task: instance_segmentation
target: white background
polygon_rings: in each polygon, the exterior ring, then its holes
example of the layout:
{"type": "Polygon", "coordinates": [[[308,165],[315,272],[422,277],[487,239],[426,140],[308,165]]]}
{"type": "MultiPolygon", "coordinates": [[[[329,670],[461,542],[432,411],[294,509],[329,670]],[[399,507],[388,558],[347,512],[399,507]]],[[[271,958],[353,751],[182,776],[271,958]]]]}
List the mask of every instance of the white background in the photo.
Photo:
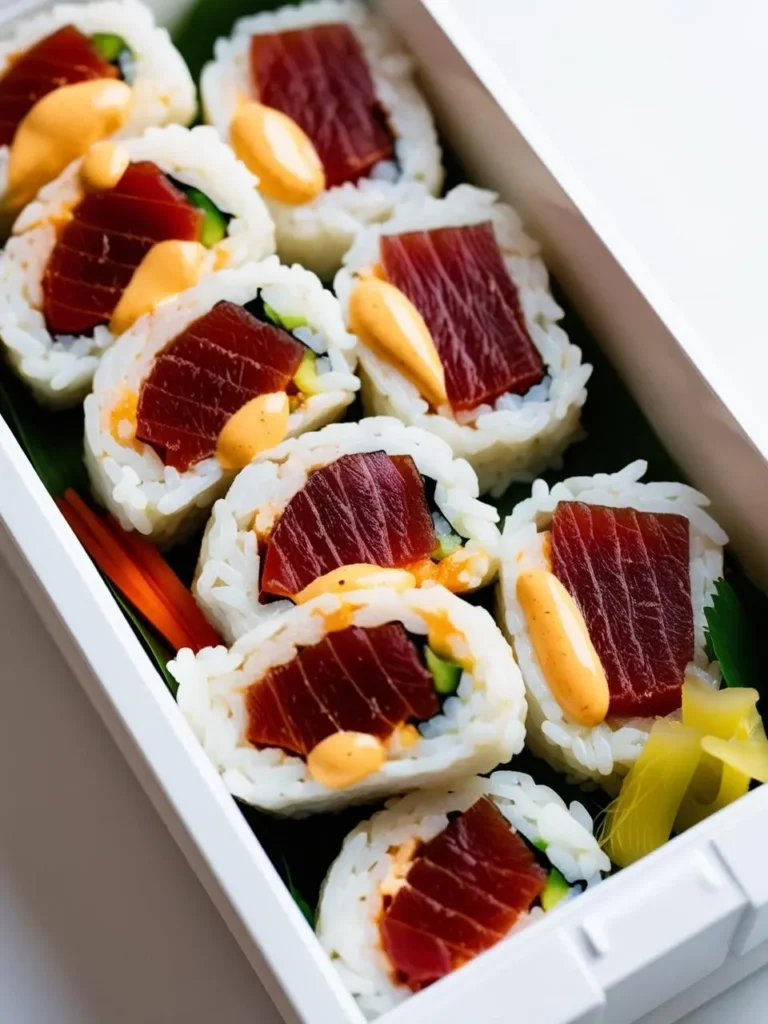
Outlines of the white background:
{"type": "MultiPolygon", "coordinates": [[[[267,996],[136,781],[5,564],[0,560],[0,957],[0,1024],[278,1024],[279,1018],[267,996]]],[[[766,1024],[768,995],[768,968],[686,1020],[688,1024],[766,1024]]]]}

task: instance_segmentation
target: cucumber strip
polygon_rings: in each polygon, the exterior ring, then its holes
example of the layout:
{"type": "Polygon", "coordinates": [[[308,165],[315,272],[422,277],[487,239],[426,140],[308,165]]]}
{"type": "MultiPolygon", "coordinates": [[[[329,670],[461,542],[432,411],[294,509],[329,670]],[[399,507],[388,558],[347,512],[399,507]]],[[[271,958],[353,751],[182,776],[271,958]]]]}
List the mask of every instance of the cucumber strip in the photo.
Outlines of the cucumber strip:
{"type": "Polygon", "coordinates": [[[307,349],[304,353],[301,362],[292,379],[299,391],[306,395],[314,395],[320,393],[317,387],[317,383],[319,379],[319,374],[317,373],[316,364],[317,357],[311,350],[307,349]]]}
{"type": "Polygon", "coordinates": [[[124,51],[131,51],[123,37],[116,34],[108,33],[96,33],[91,36],[91,41],[98,54],[105,60],[111,63],[115,63],[124,51]]]}
{"type": "Polygon", "coordinates": [[[549,874],[546,885],[541,895],[541,905],[545,912],[549,912],[563,900],[570,893],[570,886],[564,877],[556,868],[552,868],[549,874]]]}
{"type": "Polygon", "coordinates": [[[455,693],[458,687],[462,672],[461,666],[451,661],[440,658],[427,644],[424,649],[424,654],[426,665],[433,677],[435,689],[439,694],[447,696],[455,693]]]}
{"type": "Polygon", "coordinates": [[[174,185],[184,192],[190,202],[203,212],[203,218],[200,225],[199,240],[206,248],[211,248],[226,238],[230,216],[221,211],[205,193],[198,189],[172,178],[174,185]]]}
{"type": "Polygon", "coordinates": [[[280,314],[272,307],[267,302],[263,303],[265,313],[275,324],[282,327],[286,330],[291,331],[303,326],[307,326],[308,322],[304,317],[296,315],[293,316],[280,314]]]}
{"type": "Polygon", "coordinates": [[[454,533],[438,535],[438,543],[431,556],[434,561],[441,561],[448,557],[456,551],[461,548],[463,542],[461,537],[454,533]]]}

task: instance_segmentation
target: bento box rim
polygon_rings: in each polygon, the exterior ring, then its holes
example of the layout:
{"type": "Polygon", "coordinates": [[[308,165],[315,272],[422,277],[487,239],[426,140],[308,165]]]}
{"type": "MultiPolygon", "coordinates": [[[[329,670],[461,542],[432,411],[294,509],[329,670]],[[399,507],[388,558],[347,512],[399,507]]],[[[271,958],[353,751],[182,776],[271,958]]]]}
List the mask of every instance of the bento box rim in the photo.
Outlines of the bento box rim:
{"type": "MultiPolygon", "coordinates": [[[[47,593],[61,621],[90,666],[107,701],[134,742],[136,754],[128,759],[146,788],[145,765],[168,800],[192,845],[183,843],[187,857],[193,851],[204,859],[222,894],[265,959],[267,967],[299,1019],[307,1024],[361,1023],[362,1016],[275,870],[185,721],[165,685],[82,546],[73,535],[7,425],[0,418],[0,516],[28,566],[47,593]]],[[[768,792],[762,787],[634,865],[540,922],[528,933],[537,940],[547,933],[563,933],[623,897],[649,886],[662,863],[682,865],[692,849],[703,848],[738,822],[757,823],[759,814],[768,812],[768,792]]],[[[433,1004],[442,1000],[440,989],[449,984],[456,999],[469,1000],[490,978],[501,955],[513,972],[516,955],[524,950],[529,935],[522,933],[510,944],[482,956],[452,977],[378,1018],[389,1023],[433,1020],[433,1004]]],[[[268,988],[272,979],[253,964],[268,988]]]]}
{"type": "MultiPolygon", "coordinates": [[[[136,748],[124,753],[147,789],[146,767],[172,807],[176,823],[184,827],[184,854],[202,857],[225,900],[261,952],[271,976],[254,964],[268,989],[273,978],[299,1018],[308,1024],[360,1024],[363,1018],[275,870],[176,707],[174,701],[83,548],[73,536],[8,427],[0,417],[0,516],[32,573],[45,590],[67,632],[89,664],[102,694],[136,748]]],[[[682,312],[664,291],[619,231],[605,218],[595,197],[577,180],[563,154],[542,129],[499,68],[490,61],[477,40],[440,0],[420,0],[444,31],[603,241],[761,452],[768,455],[768,430],[717,383],[717,368],[704,360],[682,312]]],[[[562,933],[600,908],[650,882],[662,864],[682,863],[693,848],[702,848],[740,822],[747,822],[758,839],[759,814],[768,812],[768,792],[761,788],[537,925],[531,934],[562,933]]],[[[527,935],[519,935],[512,946],[501,945],[447,980],[379,1019],[392,1024],[435,1020],[433,1009],[448,991],[466,1012],[502,957],[513,972],[518,952],[526,946],[527,935]]],[[[23,1],[0,13],[0,20],[43,7],[44,3],[23,1]]],[[[522,1019],[535,1008],[520,1007],[522,1019]]]]}

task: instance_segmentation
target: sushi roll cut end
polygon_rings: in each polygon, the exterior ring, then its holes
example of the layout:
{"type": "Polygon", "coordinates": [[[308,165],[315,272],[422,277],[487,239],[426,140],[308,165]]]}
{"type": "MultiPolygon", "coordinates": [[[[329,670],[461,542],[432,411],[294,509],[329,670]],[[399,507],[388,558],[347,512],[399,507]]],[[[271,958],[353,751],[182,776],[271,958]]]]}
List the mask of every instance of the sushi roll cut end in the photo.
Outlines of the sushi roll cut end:
{"type": "Polygon", "coordinates": [[[8,215],[20,212],[44,185],[58,177],[71,162],[83,155],[91,144],[106,137],[139,135],[147,126],[191,121],[195,108],[195,91],[189,72],[164,29],[157,28],[151,10],[136,0],[113,0],[76,7],[63,4],[19,24],[15,36],[0,43],[0,145],[4,157],[0,179],[0,206],[8,215]]]}
{"type": "Polygon", "coordinates": [[[388,802],[387,807],[359,825],[347,838],[322,887],[316,933],[343,980],[368,1018],[377,1016],[440,979],[594,884],[611,868],[593,833],[593,821],[581,803],[566,804],[553,790],[518,772],[496,771],[488,778],[467,779],[457,786],[416,793],[388,802]]]}
{"type": "Polygon", "coordinates": [[[710,663],[705,636],[706,614],[723,568],[724,531],[703,511],[704,496],[679,483],[640,483],[646,464],[638,462],[615,474],[564,480],[551,490],[538,480],[529,499],[518,504],[506,523],[502,547],[500,588],[505,624],[526,682],[529,698],[529,743],[556,766],[600,782],[612,792],[637,758],[656,720],[680,714],[687,680],[695,678],[716,690],[720,680],[719,666],[710,663]]]}
{"type": "Polygon", "coordinates": [[[360,230],[334,281],[350,328],[359,338],[363,404],[367,413],[393,415],[405,423],[431,431],[449,443],[456,457],[466,458],[477,474],[481,493],[501,494],[510,482],[554,464],[576,432],[591,367],[582,365],[580,352],[556,324],[563,314],[549,292],[546,269],[537,255],[538,247],[524,232],[516,213],[494,194],[460,184],[443,198],[403,201],[387,221],[360,230]]]}
{"type": "Polygon", "coordinates": [[[230,36],[216,41],[213,60],[202,70],[200,87],[205,117],[259,179],[259,186],[275,219],[278,248],[282,261],[310,267],[324,280],[331,280],[360,226],[387,220],[400,202],[440,191],[443,175],[440,148],[430,110],[413,80],[412,65],[386,24],[373,16],[359,0],[316,0],[263,12],[237,21],[230,36]]]}
{"type": "Polygon", "coordinates": [[[282,814],[334,809],[490,769],[521,749],[524,731],[521,682],[509,649],[487,612],[467,604],[439,587],[398,592],[381,587],[344,594],[326,594],[267,620],[231,646],[196,656],[182,650],[170,667],[180,684],[178,702],[232,793],[257,807],[282,814]]]}
{"type": "Polygon", "coordinates": [[[394,140],[378,107],[370,72],[355,34],[347,24],[320,24],[285,32],[254,34],[250,42],[250,67],[252,87],[260,102],[245,103],[237,110],[230,125],[230,139],[238,155],[260,179],[260,187],[268,196],[286,204],[300,204],[314,199],[327,188],[355,181],[367,175],[376,163],[393,157],[394,140]]]}

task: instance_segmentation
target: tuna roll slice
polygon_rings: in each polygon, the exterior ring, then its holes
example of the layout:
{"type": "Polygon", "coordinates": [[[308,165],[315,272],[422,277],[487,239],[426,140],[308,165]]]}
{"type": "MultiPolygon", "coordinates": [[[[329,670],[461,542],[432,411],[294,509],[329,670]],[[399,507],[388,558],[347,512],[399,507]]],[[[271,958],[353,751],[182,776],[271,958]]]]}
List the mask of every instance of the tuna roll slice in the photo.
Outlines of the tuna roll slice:
{"type": "Polygon", "coordinates": [[[401,591],[382,585],[374,589],[323,595],[266,620],[229,648],[179,652],[170,669],[179,683],[178,703],[232,793],[258,808],[280,814],[307,814],[379,799],[397,793],[492,769],[522,749],[525,711],[520,676],[509,648],[489,613],[464,601],[439,586],[401,591]]]}
{"type": "Polygon", "coordinates": [[[357,827],[347,838],[322,887],[317,923],[318,938],[367,1017],[378,1016],[508,937],[511,932],[600,881],[611,865],[594,836],[591,818],[583,806],[574,802],[568,807],[554,791],[517,772],[497,771],[489,777],[466,780],[454,787],[412,794],[394,802],[357,827]]]}
{"type": "Polygon", "coordinates": [[[255,92],[261,103],[281,111],[296,122],[311,140],[323,165],[326,184],[329,188],[366,177],[377,163],[394,157],[394,139],[386,120],[386,114],[376,97],[370,71],[358,39],[349,25],[337,22],[277,33],[253,35],[250,47],[250,65],[255,92]]]}
{"type": "Polygon", "coordinates": [[[15,220],[14,234],[0,255],[0,334],[12,366],[42,403],[62,408],[78,403],[91,389],[92,377],[102,354],[137,321],[154,313],[182,292],[216,272],[264,258],[274,251],[274,227],[249,173],[211,128],[199,127],[191,130],[176,125],[148,129],[141,137],[95,143],[43,189],[15,220]]]}
{"type": "Polygon", "coordinates": [[[304,346],[281,328],[258,320],[244,308],[227,301],[220,301],[206,314],[194,321],[159,354],[139,393],[136,426],[136,439],[151,445],[166,465],[183,472],[196,463],[215,454],[219,437],[225,425],[238,410],[260,395],[286,391],[303,358],[304,346]]]}
{"type": "Polygon", "coordinates": [[[153,162],[142,161],[129,165],[113,187],[86,195],[72,210],[71,218],[62,231],[48,261],[43,278],[43,312],[48,330],[53,336],[86,334],[98,325],[108,323],[139,265],[156,243],[168,240],[197,241],[203,215],[153,162]]]}
{"type": "Polygon", "coordinates": [[[432,432],[450,442],[456,456],[466,458],[478,474],[481,491],[499,495],[512,480],[555,463],[576,432],[591,367],[582,365],[580,352],[557,324],[563,314],[549,292],[546,269],[538,256],[538,247],[524,232],[516,213],[493,194],[462,184],[440,199],[404,202],[387,222],[361,230],[334,281],[350,330],[360,338],[364,405],[367,413],[388,414],[432,432]]]}
{"type": "Polygon", "coordinates": [[[492,582],[499,540],[496,510],[477,499],[477,481],[467,463],[454,459],[448,445],[432,435],[384,417],[331,426],[286,443],[260,456],[240,473],[225,498],[217,503],[203,542],[194,589],[199,604],[221,634],[232,641],[268,618],[324,592],[343,592],[384,584],[403,587],[437,583],[462,594],[492,582]]]}
{"type": "Polygon", "coordinates": [[[205,115],[257,176],[277,223],[278,252],[285,262],[299,262],[330,280],[360,225],[387,219],[402,199],[439,192],[442,181],[441,156],[431,115],[412,79],[411,64],[390,33],[358,0],[333,0],[321,3],[304,3],[238,20],[230,37],[215,42],[215,59],[202,70],[201,91],[205,115]],[[293,154],[289,163],[282,154],[293,154]]]}
{"type": "Polygon", "coordinates": [[[681,483],[641,483],[647,465],[637,461],[616,474],[566,479],[551,490],[537,480],[531,498],[518,504],[505,524],[501,565],[501,622],[510,636],[528,688],[529,706],[528,735],[533,748],[559,769],[601,782],[611,793],[639,755],[656,718],[680,714],[684,680],[692,676],[717,688],[720,671],[707,655],[705,609],[712,604],[716,581],[722,576],[725,534],[704,510],[706,497],[681,483]]]}
{"type": "Polygon", "coordinates": [[[62,3],[25,20],[17,19],[14,33],[0,41],[0,163],[3,167],[0,201],[3,235],[10,230],[14,216],[50,181],[101,138],[138,136],[151,125],[189,124],[196,112],[195,88],[189,70],[164,29],[157,28],[150,8],[133,0],[108,0],[83,4],[62,3]]]}
{"type": "Polygon", "coordinates": [[[246,702],[248,718],[247,738],[254,747],[278,747],[305,757],[329,735],[349,731],[368,734],[382,740],[388,739],[396,729],[411,721],[427,720],[438,712],[439,706],[433,678],[422,662],[416,645],[400,624],[390,624],[368,629],[352,626],[328,635],[318,644],[301,648],[290,662],[272,669],[248,691],[246,702]]]}
{"type": "Polygon", "coordinates": [[[312,473],[302,490],[292,498],[283,512],[267,544],[261,586],[264,593],[292,598],[319,577],[342,566],[363,563],[389,567],[403,567],[431,555],[438,543],[426,498],[424,483],[411,456],[389,456],[383,451],[362,454],[345,455],[312,473]]]}
{"type": "Polygon", "coordinates": [[[632,508],[612,508],[580,502],[558,502],[551,524],[551,569],[577,602],[607,677],[610,694],[609,715],[619,717],[664,715],[680,709],[685,669],[694,657],[694,629],[690,571],[690,524],[685,515],[638,511],[632,508]]]}
{"type": "Polygon", "coordinates": [[[71,25],[66,25],[40,40],[17,58],[0,78],[0,146],[10,146],[20,122],[43,96],[63,86],[89,80],[119,77],[119,68],[102,58],[92,40],[71,25]]]}
{"type": "Polygon", "coordinates": [[[444,368],[447,397],[454,412],[472,409],[482,404],[490,404],[505,393],[524,394],[544,378],[544,363],[530,336],[521,309],[518,291],[504,264],[490,221],[478,224],[386,235],[381,238],[381,266],[386,279],[406,295],[424,318],[444,368]]]}
{"type": "Polygon", "coordinates": [[[136,529],[162,543],[175,542],[202,523],[215,499],[224,492],[236,473],[260,452],[339,417],[352,400],[359,384],[354,372],[353,339],[344,331],[337,301],[308,270],[281,266],[274,257],[233,270],[216,271],[133,325],[106,354],[86,403],[86,459],[95,491],[125,529],[136,529]]]}

